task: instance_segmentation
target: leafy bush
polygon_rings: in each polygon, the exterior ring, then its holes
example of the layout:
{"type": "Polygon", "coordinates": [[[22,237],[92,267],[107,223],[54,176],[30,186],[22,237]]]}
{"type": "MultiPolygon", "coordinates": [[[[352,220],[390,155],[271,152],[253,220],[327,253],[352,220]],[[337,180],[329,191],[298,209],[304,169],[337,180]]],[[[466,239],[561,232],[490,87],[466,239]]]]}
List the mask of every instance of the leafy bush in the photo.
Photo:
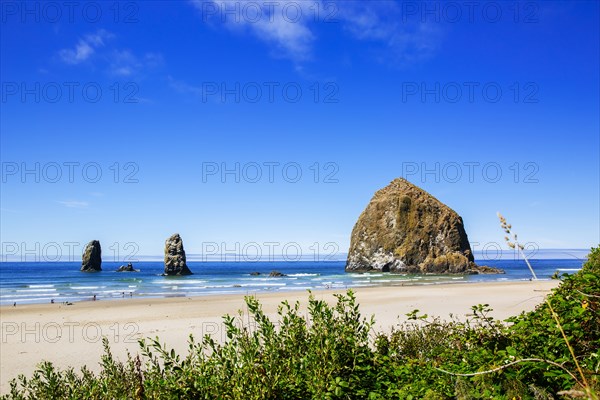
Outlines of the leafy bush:
{"type": "Polygon", "coordinates": [[[597,398],[600,386],[600,247],[592,250],[582,270],[574,275],[563,275],[561,283],[536,310],[513,317],[503,323],[489,317],[489,305],[472,306],[473,315],[466,321],[433,319],[414,311],[408,315],[410,320],[386,333],[373,334],[374,320],[362,317],[353,291],[338,296],[334,307],[310,295],[307,316],[301,313],[299,304],[281,303],[277,325],[264,314],[258,301],[251,297],[245,298],[252,324],[241,325],[242,318],[224,317],[228,340],[221,344],[206,335],[199,344],[190,335],[188,355],[183,358],[154,339],[139,340],[142,357],[129,356],[125,363],[114,361],[106,340],[101,372],[97,375],[84,368],[78,374],[72,370],[59,371],[51,363],[42,363],[30,379],[22,376],[11,383],[11,391],[4,399],[152,399],[156,398],[177,399],[389,399],[444,399],[449,398],[550,399],[563,390],[565,395],[597,398]]]}

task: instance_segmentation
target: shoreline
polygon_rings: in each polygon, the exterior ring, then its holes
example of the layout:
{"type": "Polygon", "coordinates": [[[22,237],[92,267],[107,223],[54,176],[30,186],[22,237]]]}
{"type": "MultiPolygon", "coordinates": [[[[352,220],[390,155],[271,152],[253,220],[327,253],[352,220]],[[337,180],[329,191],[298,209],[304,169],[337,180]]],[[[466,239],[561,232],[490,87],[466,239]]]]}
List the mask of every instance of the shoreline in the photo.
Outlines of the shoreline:
{"type": "MultiPolygon", "coordinates": [[[[344,287],[323,287],[321,286],[308,289],[304,287],[295,288],[291,287],[287,290],[273,291],[261,290],[231,293],[224,292],[222,293],[211,293],[186,295],[185,293],[165,296],[158,296],[151,295],[137,296],[124,292],[123,297],[114,297],[93,299],[93,297],[83,299],[58,301],[51,303],[47,301],[41,302],[31,302],[20,304],[16,301],[12,300],[4,304],[0,304],[0,310],[11,308],[20,308],[46,304],[50,306],[71,304],[68,305],[85,303],[104,302],[135,301],[149,301],[165,299],[202,298],[207,297],[240,296],[266,294],[282,295],[287,294],[314,292],[335,292],[351,290],[358,290],[384,288],[459,285],[476,285],[497,284],[527,282],[532,282],[532,279],[510,279],[506,278],[501,280],[478,281],[474,280],[458,280],[454,281],[450,280],[445,280],[437,282],[427,281],[400,281],[392,283],[382,284],[360,285],[347,285],[344,287]]],[[[551,277],[545,278],[538,278],[538,281],[552,281],[551,277]]],[[[434,274],[426,274],[422,276],[441,276],[434,274]]],[[[448,276],[465,276],[461,274],[447,275],[448,276]]],[[[484,274],[487,275],[504,275],[502,274],[484,274]]]]}
{"type": "MultiPolygon", "coordinates": [[[[124,297],[102,298],[94,300],[90,299],[71,301],[69,306],[73,305],[110,303],[129,302],[142,303],[159,301],[172,302],[177,302],[183,299],[211,299],[233,297],[241,298],[243,301],[244,296],[257,296],[270,295],[278,297],[286,295],[296,295],[300,293],[305,294],[308,299],[308,292],[317,293],[344,293],[349,290],[357,291],[383,289],[396,288],[431,287],[461,285],[500,285],[518,283],[532,283],[536,281],[520,279],[521,280],[483,281],[452,281],[430,282],[421,282],[417,281],[394,284],[365,286],[351,286],[331,288],[316,287],[311,289],[297,288],[292,288],[286,291],[255,291],[249,290],[245,293],[210,293],[199,295],[148,296],[130,297],[127,293],[124,297]]],[[[17,304],[16,308],[21,309],[27,309],[46,306],[53,308],[60,306],[68,307],[66,301],[52,303],[46,302],[17,304]]],[[[12,304],[0,304],[0,313],[10,309],[16,309],[12,304]]],[[[539,278],[536,282],[549,282],[554,280],[548,278],[539,278]]]]}
{"type": "MultiPolygon", "coordinates": [[[[78,302],[92,300],[95,294],[100,301],[139,298],[149,299],[153,298],[203,296],[238,294],[242,295],[256,291],[277,292],[303,291],[309,289],[318,290],[409,285],[459,283],[478,283],[484,281],[527,281],[532,276],[522,260],[490,261],[485,265],[506,270],[504,274],[417,274],[382,272],[350,273],[344,271],[344,263],[323,261],[276,263],[260,262],[205,263],[189,264],[195,275],[176,277],[164,277],[164,262],[135,264],[142,269],[137,273],[119,273],[112,271],[109,264],[102,272],[93,274],[81,273],[74,263],[42,263],[37,268],[7,264],[0,268],[3,278],[0,284],[0,306],[12,306],[16,301],[17,307],[27,304],[41,304],[55,302],[78,302]],[[271,277],[269,271],[280,271],[286,277],[271,277]],[[260,276],[253,276],[254,272],[261,272],[260,276]]],[[[558,271],[571,273],[582,268],[579,262],[566,259],[532,261],[536,274],[541,278],[549,278],[558,271]]]]}
{"type": "MultiPolygon", "coordinates": [[[[2,351],[0,355],[0,394],[9,391],[8,382],[22,373],[30,377],[39,361],[49,360],[62,369],[71,366],[77,370],[84,365],[97,373],[102,352],[102,336],[108,337],[114,357],[124,361],[128,350],[134,356],[138,351],[138,338],[157,337],[180,354],[187,354],[187,339],[192,333],[197,341],[207,334],[218,340],[224,340],[225,336],[221,317],[226,314],[237,316],[239,310],[243,310],[244,323],[248,322],[245,312],[244,293],[187,297],[114,299],[122,301],[83,301],[67,306],[62,303],[46,304],[28,304],[0,307],[2,351]]],[[[387,331],[407,318],[405,314],[417,309],[429,315],[449,319],[450,315],[464,320],[471,311],[470,306],[487,303],[494,311],[489,314],[503,320],[510,316],[534,309],[554,287],[560,285],[558,280],[535,281],[463,282],[399,286],[353,287],[363,317],[375,316],[374,331],[387,331]]],[[[309,295],[306,290],[285,292],[256,292],[248,291],[248,295],[258,298],[265,312],[273,321],[277,316],[277,307],[282,301],[299,302],[304,313],[309,295]]],[[[325,300],[330,304],[336,302],[335,293],[345,293],[348,289],[324,289],[311,291],[315,298],[325,300]]]]}

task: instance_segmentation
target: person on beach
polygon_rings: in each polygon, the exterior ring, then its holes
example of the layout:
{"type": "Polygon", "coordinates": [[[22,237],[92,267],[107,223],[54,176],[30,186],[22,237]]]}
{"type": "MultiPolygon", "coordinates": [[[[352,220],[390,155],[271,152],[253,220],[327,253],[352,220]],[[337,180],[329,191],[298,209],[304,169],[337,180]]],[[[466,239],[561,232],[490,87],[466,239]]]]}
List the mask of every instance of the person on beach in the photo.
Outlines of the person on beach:
{"type": "Polygon", "coordinates": [[[96,301],[96,295],[93,295],[93,301],[96,301]]]}

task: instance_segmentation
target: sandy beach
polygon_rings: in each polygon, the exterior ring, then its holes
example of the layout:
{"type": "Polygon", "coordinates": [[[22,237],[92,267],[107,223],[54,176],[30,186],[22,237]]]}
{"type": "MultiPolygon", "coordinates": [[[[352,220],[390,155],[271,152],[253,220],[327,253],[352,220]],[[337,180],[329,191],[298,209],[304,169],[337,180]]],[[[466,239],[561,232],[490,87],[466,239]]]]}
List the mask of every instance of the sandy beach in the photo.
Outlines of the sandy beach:
{"type": "MultiPolygon", "coordinates": [[[[31,375],[39,361],[47,360],[62,368],[71,366],[77,369],[86,364],[93,371],[99,371],[98,364],[102,350],[101,337],[105,336],[109,339],[114,355],[123,360],[128,349],[134,355],[138,350],[138,338],[159,336],[162,341],[182,354],[187,351],[187,338],[192,333],[197,339],[207,334],[222,340],[225,334],[221,320],[223,314],[237,315],[238,310],[246,310],[242,295],[213,296],[152,299],[128,299],[111,301],[79,302],[71,305],[53,304],[6,306],[0,308],[1,332],[0,370],[1,382],[0,392],[5,393],[9,390],[8,382],[21,373],[31,375]]],[[[376,315],[376,330],[385,330],[406,319],[405,314],[415,309],[427,314],[448,319],[450,315],[463,319],[470,313],[470,306],[487,303],[494,309],[493,316],[501,319],[535,308],[553,288],[558,285],[558,281],[541,281],[537,282],[497,282],[470,284],[451,284],[393,287],[361,288],[355,289],[363,316],[376,315]]],[[[284,300],[291,302],[299,301],[305,307],[308,297],[308,292],[256,293],[267,314],[276,317],[277,306],[284,300]]],[[[332,303],[336,300],[333,294],[345,291],[314,291],[315,297],[332,303]]]]}

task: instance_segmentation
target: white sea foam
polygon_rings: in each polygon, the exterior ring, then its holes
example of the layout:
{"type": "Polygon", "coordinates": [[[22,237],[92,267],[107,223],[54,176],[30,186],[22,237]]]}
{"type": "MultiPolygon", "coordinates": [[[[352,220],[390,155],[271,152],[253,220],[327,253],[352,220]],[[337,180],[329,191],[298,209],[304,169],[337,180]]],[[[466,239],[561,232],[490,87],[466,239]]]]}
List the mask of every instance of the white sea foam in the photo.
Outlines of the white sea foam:
{"type": "MultiPolygon", "coordinates": [[[[15,301],[19,304],[26,303],[36,303],[51,302],[49,301],[55,298],[51,297],[35,297],[29,298],[25,297],[27,298],[20,298],[15,301]]],[[[63,300],[61,299],[61,301],[65,301],[63,300]]]]}
{"type": "MultiPolygon", "coordinates": [[[[248,283],[246,284],[242,284],[239,286],[244,287],[279,287],[286,286],[286,284],[284,283],[259,283],[261,284],[253,283],[248,283]]],[[[230,286],[223,286],[226,287],[232,287],[230,286]]]]}
{"type": "MultiPolygon", "coordinates": [[[[71,286],[70,288],[73,290],[94,290],[102,288],[99,286],[71,286]]],[[[101,287],[103,288],[106,286],[101,287]]]]}
{"type": "Polygon", "coordinates": [[[27,293],[25,294],[18,294],[4,295],[0,295],[0,299],[8,299],[17,298],[36,297],[41,297],[50,295],[50,293],[27,293]]]}
{"type": "Polygon", "coordinates": [[[191,279],[189,280],[182,280],[177,282],[178,285],[188,285],[202,283],[206,283],[209,281],[205,280],[191,279]]]}

